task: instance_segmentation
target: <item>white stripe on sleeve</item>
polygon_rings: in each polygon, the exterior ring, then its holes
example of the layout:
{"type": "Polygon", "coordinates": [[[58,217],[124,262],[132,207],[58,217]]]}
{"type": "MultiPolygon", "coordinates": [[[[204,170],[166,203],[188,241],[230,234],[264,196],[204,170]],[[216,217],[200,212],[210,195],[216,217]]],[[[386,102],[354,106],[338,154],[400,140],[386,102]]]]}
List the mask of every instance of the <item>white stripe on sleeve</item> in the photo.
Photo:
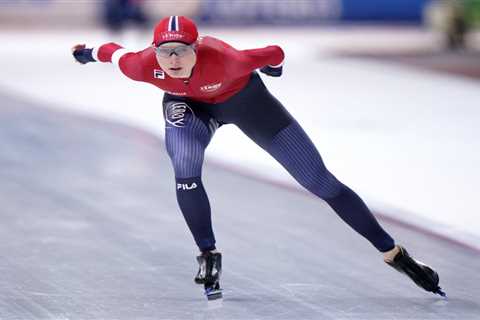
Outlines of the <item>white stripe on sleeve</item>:
{"type": "Polygon", "coordinates": [[[99,61],[98,57],[98,53],[99,47],[94,47],[92,50],[92,55],[93,59],[96,59],[94,60],[99,61]]]}
{"type": "Polygon", "coordinates": [[[283,60],[280,64],[276,65],[268,65],[273,68],[277,68],[283,66],[284,62],[283,60]]]}

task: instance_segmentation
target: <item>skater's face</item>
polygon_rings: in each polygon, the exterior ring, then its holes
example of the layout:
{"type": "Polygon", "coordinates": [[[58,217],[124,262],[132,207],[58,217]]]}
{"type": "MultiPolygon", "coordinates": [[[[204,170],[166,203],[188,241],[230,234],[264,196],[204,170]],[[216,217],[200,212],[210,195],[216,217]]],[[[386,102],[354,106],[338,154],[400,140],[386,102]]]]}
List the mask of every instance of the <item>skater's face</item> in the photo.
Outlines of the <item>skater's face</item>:
{"type": "Polygon", "coordinates": [[[172,78],[186,78],[190,77],[193,68],[196,62],[196,55],[194,45],[188,45],[178,42],[167,42],[155,48],[156,58],[161,68],[172,78]]]}

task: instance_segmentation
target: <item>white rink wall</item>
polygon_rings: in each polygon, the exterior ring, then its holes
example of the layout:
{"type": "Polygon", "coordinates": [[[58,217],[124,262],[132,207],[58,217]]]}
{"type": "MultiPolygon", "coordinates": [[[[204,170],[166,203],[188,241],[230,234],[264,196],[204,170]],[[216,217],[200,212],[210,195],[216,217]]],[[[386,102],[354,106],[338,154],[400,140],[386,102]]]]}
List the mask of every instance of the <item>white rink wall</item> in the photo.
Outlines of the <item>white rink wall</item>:
{"type": "MultiPolygon", "coordinates": [[[[363,27],[359,28],[289,29],[230,29],[224,30],[201,28],[201,33],[219,37],[239,48],[261,47],[270,44],[282,45],[287,55],[282,78],[263,78],[272,92],[300,122],[315,143],[331,171],[341,180],[359,193],[374,210],[439,233],[480,249],[480,219],[478,211],[476,182],[480,180],[480,81],[423,71],[398,65],[333,56],[331,50],[374,46],[380,50],[436,47],[437,43],[435,36],[420,30],[409,28],[378,29],[363,27]]],[[[49,106],[111,119],[143,128],[162,137],[164,128],[161,105],[162,92],[151,85],[133,82],[120,74],[112,65],[96,63],[84,66],[74,63],[69,48],[76,43],[86,43],[90,46],[116,40],[102,30],[78,31],[14,31],[1,30],[0,35],[0,90],[27,98],[49,106]]],[[[207,160],[212,159],[269,179],[297,186],[296,182],[274,161],[233,126],[224,126],[217,133],[207,151],[207,160]]],[[[130,49],[141,50],[150,43],[150,34],[126,33],[119,42],[130,49]]]]}

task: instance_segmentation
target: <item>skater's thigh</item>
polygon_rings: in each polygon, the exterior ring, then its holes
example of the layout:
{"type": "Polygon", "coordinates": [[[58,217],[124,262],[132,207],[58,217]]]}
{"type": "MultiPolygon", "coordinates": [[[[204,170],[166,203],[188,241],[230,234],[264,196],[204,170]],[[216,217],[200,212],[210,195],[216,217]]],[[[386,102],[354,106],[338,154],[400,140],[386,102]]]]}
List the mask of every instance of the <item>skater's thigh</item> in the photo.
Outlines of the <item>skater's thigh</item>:
{"type": "Polygon", "coordinates": [[[165,136],[170,139],[177,138],[182,141],[186,139],[193,143],[197,143],[205,146],[206,147],[218,126],[217,121],[201,108],[193,102],[186,100],[168,98],[164,98],[163,105],[163,113],[165,121],[165,136]]]}
{"type": "Polygon", "coordinates": [[[166,100],[164,104],[165,132],[165,138],[166,148],[174,166],[176,177],[192,177],[200,175],[205,151],[213,135],[216,128],[216,121],[200,109],[195,108],[195,105],[187,101],[177,100],[166,100]]]}
{"type": "Polygon", "coordinates": [[[294,119],[286,109],[267,89],[258,75],[253,74],[248,90],[242,93],[241,101],[237,102],[234,116],[232,122],[237,126],[251,139],[262,148],[266,149],[274,137],[281,131],[292,123],[294,119]]]}

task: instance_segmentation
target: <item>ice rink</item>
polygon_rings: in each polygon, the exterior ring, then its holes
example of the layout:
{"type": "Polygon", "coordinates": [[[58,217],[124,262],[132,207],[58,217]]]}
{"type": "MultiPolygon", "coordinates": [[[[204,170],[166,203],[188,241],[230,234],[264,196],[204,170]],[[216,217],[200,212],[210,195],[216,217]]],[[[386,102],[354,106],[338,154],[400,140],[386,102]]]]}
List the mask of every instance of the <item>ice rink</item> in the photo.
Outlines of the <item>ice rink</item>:
{"type": "Polygon", "coordinates": [[[0,244],[3,253],[0,262],[0,319],[333,319],[477,319],[480,312],[480,282],[478,253],[459,245],[381,220],[384,226],[420,259],[434,266],[440,274],[442,286],[449,296],[447,300],[425,292],[382,262],[381,256],[365,241],[349,230],[325,204],[316,198],[257,180],[244,177],[213,164],[205,166],[205,184],[213,204],[215,229],[224,257],[224,300],[220,303],[208,304],[202,294],[202,289],[193,283],[195,267],[193,243],[176,205],[173,178],[162,141],[148,132],[126,126],[51,110],[26,99],[18,99],[2,92],[0,168],[0,193],[2,197],[0,244]]]}
{"type": "Polygon", "coordinates": [[[476,78],[436,72],[434,67],[425,68],[365,56],[374,48],[377,54],[436,52],[439,38],[419,28],[336,27],[319,29],[201,29],[202,33],[217,36],[240,48],[261,47],[270,44],[282,45],[287,58],[281,79],[263,78],[270,90],[300,122],[315,143],[331,171],[364,198],[386,229],[417,258],[435,267],[441,276],[440,284],[450,298],[446,300],[417,288],[411,281],[384,264],[374,248],[345,225],[323,202],[301,190],[282,168],[232,126],[220,127],[208,149],[203,179],[211,201],[215,233],[224,261],[224,302],[209,305],[192,279],[196,271],[195,246],[176,203],[173,173],[163,143],[162,91],[150,86],[134,82],[122,76],[112,65],[99,63],[82,66],[73,62],[69,47],[83,42],[93,46],[114,40],[136,51],[151,43],[150,34],[126,34],[119,40],[100,30],[1,30],[0,35],[0,118],[0,198],[1,202],[0,319],[11,319],[313,319],[478,319],[480,312],[480,227],[476,184],[480,177],[480,81],[476,78]]]}
{"type": "MultiPolygon", "coordinates": [[[[376,212],[456,240],[480,250],[480,222],[478,211],[476,182],[480,180],[480,143],[478,137],[480,133],[480,83],[478,79],[436,72],[410,64],[392,63],[383,59],[363,58],[361,53],[418,55],[426,58],[441,51],[438,36],[423,29],[412,27],[389,27],[349,26],[317,28],[231,28],[223,29],[201,28],[201,34],[216,36],[239,48],[251,48],[274,44],[281,45],[286,54],[283,77],[277,78],[262,77],[271,91],[299,121],[313,140],[330,170],[340,179],[359,193],[376,212]]],[[[68,32],[48,30],[5,30],[0,33],[0,41],[5,44],[0,51],[0,89],[54,107],[115,120],[148,130],[163,137],[162,92],[149,84],[135,83],[118,72],[112,65],[99,63],[82,66],[73,62],[69,49],[75,43],[84,42],[93,47],[111,41],[116,41],[133,50],[143,49],[151,43],[150,34],[129,32],[118,38],[98,29],[83,31],[73,29],[68,32]]],[[[257,176],[298,189],[297,183],[279,165],[232,126],[224,126],[217,132],[207,151],[207,158],[251,176],[257,176]]]]}

